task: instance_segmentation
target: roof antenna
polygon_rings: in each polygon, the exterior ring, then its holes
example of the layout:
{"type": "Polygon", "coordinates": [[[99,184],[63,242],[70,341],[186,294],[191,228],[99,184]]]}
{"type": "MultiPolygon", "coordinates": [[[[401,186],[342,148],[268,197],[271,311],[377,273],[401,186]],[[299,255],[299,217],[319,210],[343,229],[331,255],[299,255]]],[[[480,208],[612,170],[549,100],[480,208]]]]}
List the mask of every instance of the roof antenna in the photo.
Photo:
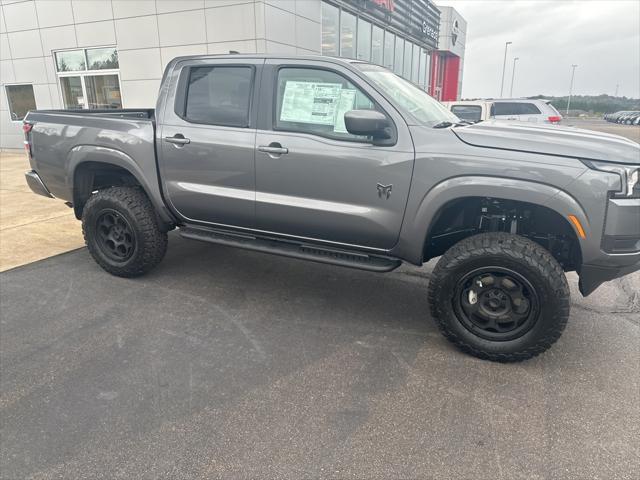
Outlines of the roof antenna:
{"type": "Polygon", "coordinates": [[[238,54],[241,53],[235,50],[229,50],[229,54],[238,54]]]}

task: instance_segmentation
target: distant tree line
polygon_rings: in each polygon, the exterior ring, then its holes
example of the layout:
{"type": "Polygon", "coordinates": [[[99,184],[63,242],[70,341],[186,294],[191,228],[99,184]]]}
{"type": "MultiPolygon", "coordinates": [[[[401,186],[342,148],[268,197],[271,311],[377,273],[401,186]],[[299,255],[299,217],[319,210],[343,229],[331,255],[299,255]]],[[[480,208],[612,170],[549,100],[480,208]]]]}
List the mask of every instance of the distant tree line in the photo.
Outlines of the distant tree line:
{"type": "MultiPolygon", "coordinates": [[[[571,97],[570,107],[572,111],[579,110],[593,114],[602,114],[628,110],[640,110],[640,99],[636,99],[624,97],[616,97],[603,94],[598,96],[580,95],[575,95],[571,97]]],[[[550,100],[552,105],[557,109],[563,113],[567,107],[568,96],[557,97],[542,95],[527,98],[534,99],[543,99],[550,100]]]]}

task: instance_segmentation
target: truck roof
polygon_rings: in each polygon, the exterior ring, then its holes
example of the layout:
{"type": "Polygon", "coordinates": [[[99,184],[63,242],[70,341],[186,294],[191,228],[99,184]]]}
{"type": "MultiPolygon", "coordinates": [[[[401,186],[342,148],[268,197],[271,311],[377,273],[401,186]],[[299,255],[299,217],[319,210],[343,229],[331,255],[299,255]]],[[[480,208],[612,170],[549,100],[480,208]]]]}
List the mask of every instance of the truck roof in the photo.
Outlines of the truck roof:
{"type": "Polygon", "coordinates": [[[192,55],[181,56],[173,58],[170,62],[174,62],[187,59],[243,59],[292,59],[290,60],[330,61],[334,63],[350,64],[359,63],[369,63],[360,60],[350,59],[339,57],[329,56],[317,54],[315,55],[302,55],[280,54],[252,53],[241,54],[239,53],[230,53],[228,54],[214,54],[192,55]]]}

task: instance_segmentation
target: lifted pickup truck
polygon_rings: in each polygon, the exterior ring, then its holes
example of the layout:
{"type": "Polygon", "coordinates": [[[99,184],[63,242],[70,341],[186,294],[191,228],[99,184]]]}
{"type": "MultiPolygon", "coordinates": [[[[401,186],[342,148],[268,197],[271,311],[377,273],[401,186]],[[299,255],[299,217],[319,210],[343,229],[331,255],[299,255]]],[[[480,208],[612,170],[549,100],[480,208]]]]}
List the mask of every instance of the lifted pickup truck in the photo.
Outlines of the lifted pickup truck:
{"type": "Polygon", "coordinates": [[[144,274],[160,262],[167,247],[167,232],[177,226],[182,237],[378,272],[390,271],[404,262],[418,265],[440,256],[429,285],[431,312],[445,336],[464,351],[494,361],[520,361],[547,350],[560,337],[569,316],[570,300],[565,271],[578,271],[582,295],[591,294],[601,283],[640,269],[640,145],[621,137],[570,128],[489,122],[467,125],[417,87],[381,67],[356,61],[323,57],[292,57],[253,55],[176,57],[166,68],[155,110],[72,111],[32,111],[25,118],[24,127],[32,170],[25,175],[34,192],[67,201],[81,221],[88,250],[99,265],[111,274],[128,277],[144,274]]]}

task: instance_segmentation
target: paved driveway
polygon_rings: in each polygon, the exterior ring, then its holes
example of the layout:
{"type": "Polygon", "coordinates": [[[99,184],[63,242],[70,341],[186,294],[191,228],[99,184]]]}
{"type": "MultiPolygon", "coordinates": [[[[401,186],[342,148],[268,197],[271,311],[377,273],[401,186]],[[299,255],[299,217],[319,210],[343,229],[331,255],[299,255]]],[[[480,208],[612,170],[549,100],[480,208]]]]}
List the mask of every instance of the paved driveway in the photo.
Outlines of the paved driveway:
{"type": "Polygon", "coordinates": [[[70,250],[84,245],[80,223],[76,220],[72,209],[68,208],[62,201],[48,198],[32,193],[25,180],[24,173],[31,168],[25,152],[19,151],[0,151],[0,271],[6,270],[70,250]]]}
{"type": "Polygon", "coordinates": [[[4,478],[308,478],[463,478],[484,479],[633,478],[640,467],[640,332],[640,276],[609,284],[587,299],[579,298],[571,275],[574,298],[571,320],[563,337],[547,354],[522,364],[503,365],[482,361],[459,353],[439,335],[427,313],[426,289],[432,265],[419,269],[405,267],[393,273],[380,275],[184,241],[172,234],[168,256],[158,269],[139,280],[118,279],[100,271],[84,248],[0,274],[2,318],[0,344],[2,366],[0,412],[2,418],[0,470],[4,478]]]}

